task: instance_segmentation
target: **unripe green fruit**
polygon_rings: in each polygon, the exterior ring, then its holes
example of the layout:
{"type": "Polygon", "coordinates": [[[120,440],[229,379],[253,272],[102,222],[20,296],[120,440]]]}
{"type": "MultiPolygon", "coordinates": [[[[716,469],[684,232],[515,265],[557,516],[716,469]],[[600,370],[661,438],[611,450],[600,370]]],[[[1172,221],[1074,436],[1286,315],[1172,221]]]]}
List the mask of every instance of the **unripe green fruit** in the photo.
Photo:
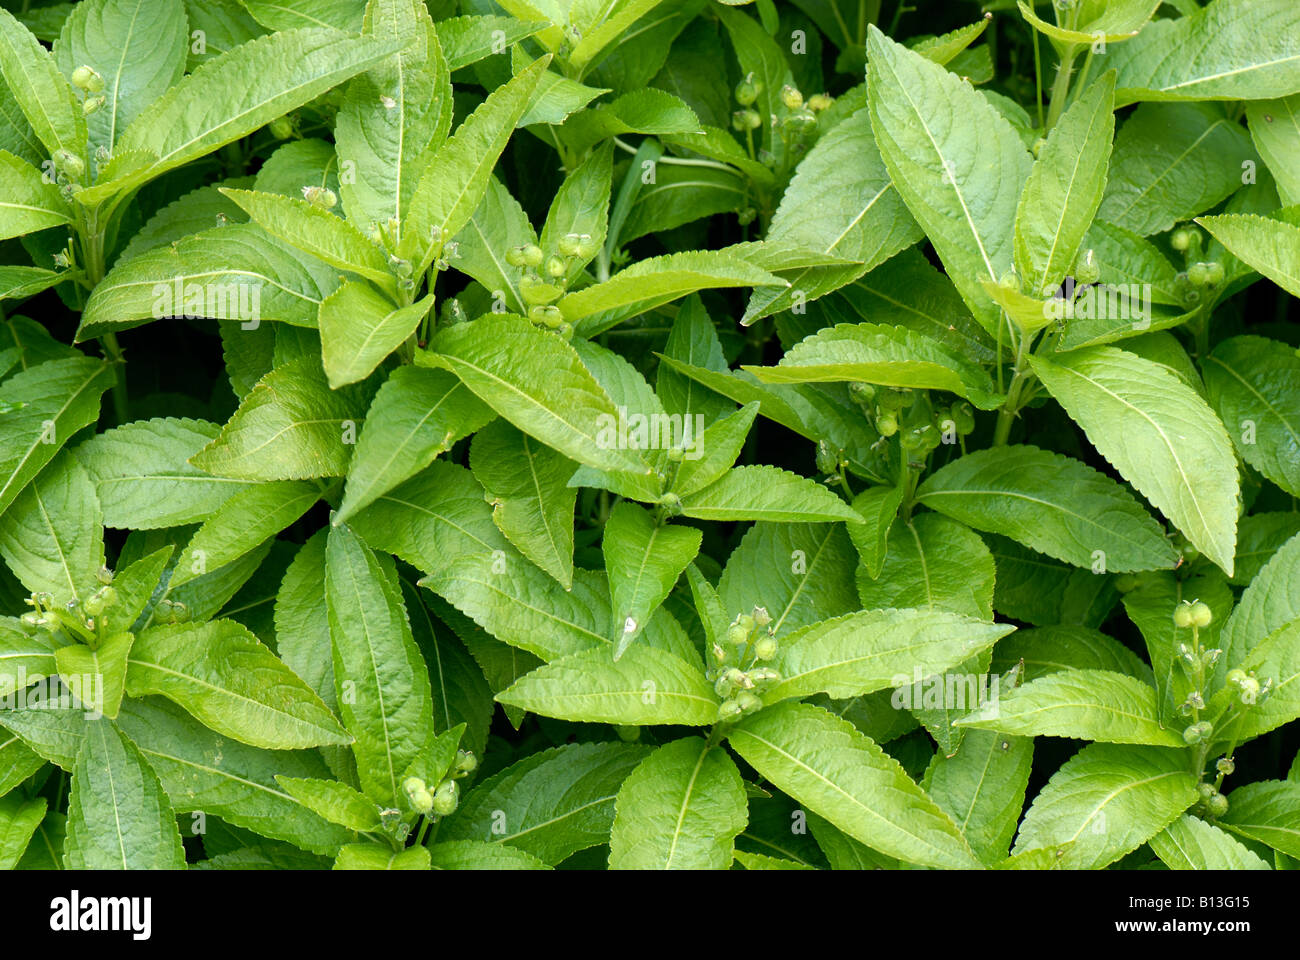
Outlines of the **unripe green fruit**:
{"type": "Polygon", "coordinates": [[[1213,725],[1207,721],[1201,721],[1190,725],[1183,731],[1183,737],[1186,744],[1191,745],[1203,742],[1213,735],[1213,725]]]}
{"type": "Polygon", "coordinates": [[[514,246],[507,250],[505,257],[507,264],[514,267],[523,267],[525,264],[525,258],[524,253],[526,248],[523,246],[514,246]]]}
{"type": "Polygon", "coordinates": [[[472,752],[468,751],[458,750],[455,766],[458,771],[465,773],[470,773],[476,770],[478,766],[478,761],[476,755],[472,752]]]}
{"type": "Polygon", "coordinates": [[[1203,288],[1216,286],[1222,281],[1224,274],[1222,265],[1214,262],[1198,262],[1191,265],[1187,271],[1187,279],[1195,287],[1203,288]]]}
{"type": "Polygon", "coordinates": [[[98,111],[105,104],[106,98],[102,95],[93,97],[89,97],[84,100],[82,104],[82,111],[84,116],[89,116],[98,111]]]}
{"type": "Polygon", "coordinates": [[[89,93],[100,93],[104,88],[104,82],[101,75],[89,65],[81,65],[74,70],[70,78],[73,85],[89,93]]]}
{"type": "Polygon", "coordinates": [[[786,108],[792,111],[800,109],[803,105],[803,97],[800,91],[791,85],[787,84],[782,87],[779,95],[782,102],[786,108]]]}
{"type": "Polygon", "coordinates": [[[304,186],[302,190],[304,199],[311,204],[326,210],[331,210],[336,206],[338,201],[335,193],[328,188],[319,186],[304,186]]]}
{"type": "Polygon", "coordinates": [[[1256,703],[1261,689],[1259,681],[1255,677],[1247,676],[1240,686],[1241,691],[1240,696],[1241,702],[1245,705],[1252,705],[1256,703]]]}
{"type": "Polygon", "coordinates": [[[402,785],[405,792],[409,794],[415,793],[427,789],[427,785],[423,779],[413,776],[405,779],[402,785]]]}
{"type": "Polygon", "coordinates": [[[78,182],[85,172],[85,163],[81,158],[67,150],[60,150],[55,152],[53,158],[56,168],[62,172],[73,182],[78,182]]]}
{"type": "Polygon", "coordinates": [[[740,708],[742,712],[747,714],[759,710],[763,705],[761,699],[753,693],[747,690],[743,690],[735,696],[735,702],[740,708]]]}
{"type": "Polygon", "coordinates": [[[1191,605],[1190,610],[1191,621],[1193,625],[1203,628],[1208,626],[1213,621],[1213,615],[1211,610],[1208,605],[1201,601],[1196,601],[1191,605]]]}
{"type": "Polygon", "coordinates": [[[818,441],[816,450],[815,463],[818,472],[830,474],[838,471],[839,456],[831,447],[830,443],[824,439],[818,441]]]}
{"type": "Polygon", "coordinates": [[[584,255],[584,250],[591,242],[591,235],[584,234],[570,233],[561,238],[558,243],[558,250],[565,257],[579,257],[584,255]]]}
{"type": "Polygon", "coordinates": [[[271,122],[268,126],[268,130],[272,136],[279,140],[285,140],[292,136],[294,132],[294,125],[292,120],[286,116],[282,116],[271,122]]]}
{"type": "Polygon", "coordinates": [[[529,309],[529,319],[538,324],[543,325],[551,329],[558,329],[564,322],[564,318],[559,308],[553,305],[537,305],[529,309]]]}
{"type": "Polygon", "coordinates": [[[966,435],[973,431],[975,426],[974,410],[970,404],[962,402],[954,404],[951,409],[952,418],[959,434],[966,435]]]}
{"type": "Polygon", "coordinates": [[[898,424],[896,416],[891,413],[882,413],[876,417],[875,426],[878,432],[884,437],[890,437],[898,432],[898,424]]]}
{"type": "Polygon", "coordinates": [[[1180,252],[1185,252],[1190,248],[1197,236],[1197,232],[1194,229],[1186,227],[1180,227],[1173,232],[1170,239],[1170,242],[1173,249],[1180,252]]]}
{"type": "Polygon", "coordinates": [[[1235,771],[1235,762],[1229,758],[1225,757],[1218,760],[1216,764],[1216,770],[1225,777],[1232,775],[1235,771]]]}
{"type": "Polygon", "coordinates": [[[742,645],[748,642],[749,631],[744,628],[740,623],[733,623],[728,627],[727,640],[734,645],[742,645]]]}
{"type": "Polygon", "coordinates": [[[759,639],[755,644],[754,649],[755,655],[758,660],[770,660],[774,658],[778,651],[778,642],[774,637],[766,636],[759,639]]]}
{"type": "Polygon", "coordinates": [[[848,387],[848,391],[851,399],[862,405],[868,404],[876,397],[876,389],[873,385],[863,382],[851,382],[848,387]]]}
{"type": "Polygon", "coordinates": [[[434,807],[434,796],[426,789],[410,792],[409,797],[412,809],[417,813],[422,814],[427,814],[434,807]]]}
{"type": "Polygon", "coordinates": [[[1192,626],[1193,620],[1190,604],[1179,604],[1175,609],[1173,616],[1173,620],[1176,627],[1181,628],[1187,628],[1192,626]]]}
{"type": "Polygon", "coordinates": [[[762,124],[762,120],[761,116],[758,112],[750,109],[733,112],[732,125],[734,129],[740,132],[750,131],[758,129],[762,124]]]}
{"type": "Polygon", "coordinates": [[[632,743],[640,740],[641,730],[640,726],[631,725],[616,725],[615,728],[620,739],[624,742],[632,743]]]}
{"type": "Polygon", "coordinates": [[[736,700],[732,699],[721,703],[718,710],[718,722],[723,723],[733,722],[741,717],[744,711],[736,700]]]}
{"type": "Polygon", "coordinates": [[[657,502],[659,507],[663,509],[668,516],[678,516],[682,511],[682,506],[680,498],[676,493],[669,492],[660,496],[657,502]]]}
{"type": "Polygon", "coordinates": [[[834,102],[835,99],[824,93],[818,93],[809,97],[807,103],[808,108],[815,112],[821,112],[829,108],[834,102]]]}
{"type": "Polygon", "coordinates": [[[741,106],[748,107],[754,103],[762,89],[762,84],[755,79],[755,73],[751,72],[738,83],[734,92],[735,99],[741,106]]]}
{"type": "Polygon", "coordinates": [[[1114,582],[1116,589],[1122,594],[1130,592],[1135,589],[1140,585],[1140,581],[1138,577],[1130,573],[1120,575],[1114,582]]]}
{"type": "Polygon", "coordinates": [[[751,614],[755,626],[760,628],[765,627],[772,622],[772,618],[765,606],[757,605],[753,608],[751,614]]]}
{"type": "Polygon", "coordinates": [[[432,810],[441,816],[447,816],[454,812],[458,805],[459,787],[455,780],[449,780],[439,785],[432,798],[432,810]]]}
{"type": "Polygon", "coordinates": [[[1248,678],[1248,676],[1245,671],[1239,668],[1235,668],[1227,672],[1226,678],[1226,682],[1230,685],[1240,688],[1248,678]]]}
{"type": "Polygon", "coordinates": [[[567,271],[567,269],[562,259],[558,257],[551,257],[546,261],[545,270],[546,274],[553,278],[557,279],[563,277],[567,271]]]}
{"type": "Polygon", "coordinates": [[[1207,812],[1212,816],[1217,818],[1221,817],[1227,813],[1229,808],[1229,802],[1227,797],[1220,793],[1216,793],[1215,795],[1207,799],[1205,804],[1207,812]]]}
{"type": "Polygon", "coordinates": [[[543,259],[543,252],[536,244],[526,244],[521,249],[521,254],[524,266],[535,268],[541,264],[543,259]]]}
{"type": "Polygon", "coordinates": [[[1197,786],[1198,793],[1202,801],[1207,800],[1219,792],[1213,784],[1206,782],[1200,782],[1197,786]]]}

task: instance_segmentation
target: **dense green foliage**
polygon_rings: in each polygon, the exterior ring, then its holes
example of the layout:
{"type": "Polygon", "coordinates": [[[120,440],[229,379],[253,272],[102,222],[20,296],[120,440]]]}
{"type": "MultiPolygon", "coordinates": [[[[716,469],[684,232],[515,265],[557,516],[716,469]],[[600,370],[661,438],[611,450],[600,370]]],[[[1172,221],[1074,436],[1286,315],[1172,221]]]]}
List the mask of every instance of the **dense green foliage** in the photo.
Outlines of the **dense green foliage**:
{"type": "Polygon", "coordinates": [[[0,865],[25,868],[1031,868],[1294,868],[1300,853],[1300,332],[1286,311],[1300,292],[1300,5],[1293,0],[885,0],[87,0],[78,4],[0,1],[0,865]]]}

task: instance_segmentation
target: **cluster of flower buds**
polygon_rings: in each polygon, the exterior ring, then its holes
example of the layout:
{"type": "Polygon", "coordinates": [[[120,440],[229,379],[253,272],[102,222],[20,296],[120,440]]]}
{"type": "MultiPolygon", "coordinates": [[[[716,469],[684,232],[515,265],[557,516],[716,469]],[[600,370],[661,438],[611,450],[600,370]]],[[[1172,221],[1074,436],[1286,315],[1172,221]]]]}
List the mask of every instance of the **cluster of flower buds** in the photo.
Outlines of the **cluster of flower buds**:
{"type": "Polygon", "coordinates": [[[780,648],[771,628],[772,618],[764,607],[756,605],[750,613],[738,615],[728,627],[724,643],[715,643],[712,652],[712,668],[709,675],[715,682],[715,692],[723,701],[719,708],[718,721],[724,723],[733,722],[762,708],[761,692],[782,677],[778,671],[762,664],[775,658],[780,648]]]}
{"type": "Polygon", "coordinates": [[[32,608],[21,616],[20,621],[27,629],[44,630],[57,636],[65,642],[87,643],[95,647],[111,628],[115,631],[130,625],[107,623],[119,601],[119,593],[112,585],[112,573],[102,567],[98,576],[101,586],[83,600],[72,599],[61,605],[49,592],[37,592],[24,601],[32,608]]]}
{"type": "Polygon", "coordinates": [[[83,93],[82,108],[83,115],[89,116],[104,106],[106,99],[102,92],[105,86],[102,76],[98,72],[88,65],[80,65],[72,72],[71,79],[72,85],[83,93]]]}
{"type": "Polygon", "coordinates": [[[403,780],[403,789],[411,810],[419,815],[445,817],[455,812],[459,802],[460,790],[458,781],[476,770],[478,765],[477,759],[473,753],[465,750],[458,750],[451,769],[447,776],[432,789],[421,777],[411,776],[403,780]]]}

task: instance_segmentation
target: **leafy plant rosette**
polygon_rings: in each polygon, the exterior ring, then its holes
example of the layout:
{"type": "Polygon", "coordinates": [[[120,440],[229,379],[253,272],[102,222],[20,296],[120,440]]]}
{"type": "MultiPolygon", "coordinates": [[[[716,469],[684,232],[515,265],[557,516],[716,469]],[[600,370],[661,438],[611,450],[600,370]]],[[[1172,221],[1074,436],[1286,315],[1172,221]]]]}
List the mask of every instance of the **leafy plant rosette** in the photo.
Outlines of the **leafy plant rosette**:
{"type": "Polygon", "coordinates": [[[1300,283],[1300,6],[1289,0],[1071,0],[975,3],[615,1],[487,0],[91,0],[73,5],[1,2],[0,20],[0,609],[0,863],[11,868],[403,869],[692,868],[1285,868],[1300,856],[1300,764],[1287,765],[1300,714],[1300,333],[1287,311],[1300,283]]]}

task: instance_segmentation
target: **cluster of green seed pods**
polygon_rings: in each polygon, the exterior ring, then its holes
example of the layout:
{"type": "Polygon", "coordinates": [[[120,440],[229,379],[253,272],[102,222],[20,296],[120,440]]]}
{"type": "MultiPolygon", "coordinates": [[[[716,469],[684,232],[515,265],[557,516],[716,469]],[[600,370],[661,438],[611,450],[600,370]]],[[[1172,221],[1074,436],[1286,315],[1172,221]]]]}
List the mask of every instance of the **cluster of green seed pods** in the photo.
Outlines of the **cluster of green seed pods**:
{"type": "Polygon", "coordinates": [[[714,644],[709,678],[714,681],[716,694],[724,701],[719,706],[718,723],[734,722],[762,708],[761,692],[782,678],[778,670],[761,664],[776,658],[780,646],[773,633],[772,618],[764,607],[756,605],[750,613],[738,615],[727,628],[726,642],[714,644]]]}

